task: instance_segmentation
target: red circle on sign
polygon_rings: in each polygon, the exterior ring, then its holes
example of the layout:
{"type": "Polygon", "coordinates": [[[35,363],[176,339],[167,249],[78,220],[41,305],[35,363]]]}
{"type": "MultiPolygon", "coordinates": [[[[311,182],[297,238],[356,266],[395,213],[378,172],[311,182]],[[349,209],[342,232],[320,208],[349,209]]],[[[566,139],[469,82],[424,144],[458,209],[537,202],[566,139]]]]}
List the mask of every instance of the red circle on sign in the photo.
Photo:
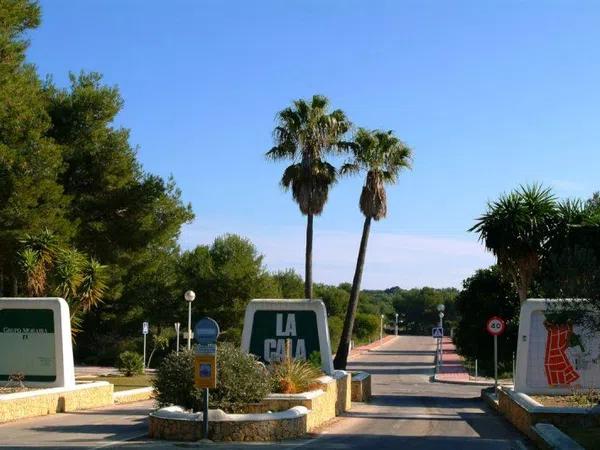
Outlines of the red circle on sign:
{"type": "Polygon", "coordinates": [[[489,318],[486,324],[486,330],[490,335],[494,336],[498,336],[504,333],[506,328],[506,324],[504,320],[498,316],[494,316],[489,318]]]}

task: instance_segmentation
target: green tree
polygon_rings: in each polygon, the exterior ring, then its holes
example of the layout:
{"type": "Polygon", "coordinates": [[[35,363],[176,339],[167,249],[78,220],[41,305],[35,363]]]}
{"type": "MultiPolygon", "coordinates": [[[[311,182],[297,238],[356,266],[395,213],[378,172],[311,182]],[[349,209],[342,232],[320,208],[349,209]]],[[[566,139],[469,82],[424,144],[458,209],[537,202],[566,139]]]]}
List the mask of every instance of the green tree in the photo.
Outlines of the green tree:
{"type": "Polygon", "coordinates": [[[298,203],[301,213],[307,216],[305,263],[305,297],[311,299],[313,295],[312,288],[312,255],[313,233],[313,216],[321,214],[328,197],[329,190],[336,180],[336,169],[323,159],[329,153],[344,148],[347,144],[341,140],[350,127],[350,123],[345,114],[340,110],[329,111],[329,101],[325,96],[314,95],[310,101],[300,99],[293,102],[293,106],[284,109],[277,114],[278,124],[274,131],[275,146],[265,155],[270,159],[277,160],[283,159],[291,160],[292,164],[286,168],[281,180],[281,185],[286,189],[291,189],[294,200],[298,203]]]}
{"type": "Polygon", "coordinates": [[[522,186],[517,190],[502,196],[497,200],[488,204],[488,208],[485,214],[478,218],[476,224],[468,230],[478,233],[481,241],[496,256],[498,265],[501,271],[512,279],[515,284],[521,303],[527,299],[528,293],[535,276],[539,272],[540,264],[557,221],[558,217],[557,201],[550,189],[537,185],[522,186]]]}
{"type": "Polygon", "coordinates": [[[29,43],[24,37],[26,32],[40,24],[40,12],[38,3],[25,0],[0,0],[0,106],[0,188],[0,296],[8,292],[15,296],[20,294],[18,257],[17,253],[20,248],[20,240],[26,233],[37,234],[48,228],[63,238],[69,237],[73,231],[72,226],[65,216],[69,202],[58,180],[63,169],[60,148],[45,135],[50,126],[50,120],[46,110],[45,96],[34,66],[25,63],[25,52],[29,43]]]}
{"type": "Polygon", "coordinates": [[[460,318],[454,337],[454,341],[460,354],[472,361],[477,359],[482,373],[493,374],[493,339],[485,330],[485,323],[488,318],[494,316],[501,316],[507,323],[507,330],[499,339],[498,354],[500,371],[512,371],[512,359],[517,340],[520,301],[511,282],[506,280],[497,266],[480,270],[463,282],[463,290],[458,294],[456,305],[460,318]]]}
{"type": "Polygon", "coordinates": [[[293,269],[288,269],[283,271],[279,271],[273,274],[273,278],[278,284],[282,294],[282,298],[291,299],[303,298],[304,290],[303,292],[304,284],[301,276],[296,273],[293,269]]]}
{"type": "Polygon", "coordinates": [[[357,131],[352,149],[353,153],[353,160],[342,167],[342,173],[350,174],[366,170],[366,179],[360,196],[359,207],[365,218],[356,267],[342,334],[334,362],[336,369],[345,369],[359,299],[360,287],[364,265],[371,220],[379,220],[385,217],[387,213],[387,204],[385,184],[395,183],[401,169],[410,167],[411,157],[411,150],[389,131],[370,131],[361,128],[357,131]]]}
{"type": "MultiPolygon", "coordinates": [[[[249,240],[236,235],[228,234],[216,239],[211,246],[200,246],[182,254],[180,264],[180,282],[181,290],[193,289],[197,294],[197,300],[192,304],[194,317],[209,315],[219,323],[224,339],[235,342],[240,338],[245,309],[249,301],[254,298],[273,298],[281,295],[279,287],[263,266],[263,257],[249,240]]],[[[180,291],[179,299],[184,293],[180,291]]]]}

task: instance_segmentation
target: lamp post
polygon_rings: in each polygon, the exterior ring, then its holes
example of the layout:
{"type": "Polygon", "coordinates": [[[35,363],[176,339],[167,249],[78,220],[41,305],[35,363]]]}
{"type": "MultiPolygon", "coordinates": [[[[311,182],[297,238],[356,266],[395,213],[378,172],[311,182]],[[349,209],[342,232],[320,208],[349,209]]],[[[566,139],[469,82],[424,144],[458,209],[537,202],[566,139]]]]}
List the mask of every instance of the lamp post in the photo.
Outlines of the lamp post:
{"type": "Polygon", "coordinates": [[[175,322],[174,325],[176,332],[176,354],[180,353],[179,352],[179,348],[180,332],[180,322],[175,322]]]}
{"type": "Polygon", "coordinates": [[[380,329],[380,340],[384,339],[383,338],[383,324],[384,314],[381,314],[380,329]]]}
{"type": "Polygon", "coordinates": [[[185,292],[184,297],[185,299],[188,303],[188,329],[187,334],[188,332],[187,341],[187,349],[190,350],[191,348],[191,332],[192,334],[191,327],[191,305],[192,303],[195,299],[195,295],[194,291],[190,290],[189,290],[185,292]]]}
{"type": "Polygon", "coordinates": [[[395,334],[397,337],[398,333],[398,313],[395,313],[395,334]]]}
{"type": "MultiPolygon", "coordinates": [[[[444,304],[440,304],[436,307],[439,313],[439,326],[442,330],[442,334],[443,332],[443,321],[445,306],[444,304]]],[[[439,340],[439,365],[442,366],[443,364],[443,335],[439,340]]]]}

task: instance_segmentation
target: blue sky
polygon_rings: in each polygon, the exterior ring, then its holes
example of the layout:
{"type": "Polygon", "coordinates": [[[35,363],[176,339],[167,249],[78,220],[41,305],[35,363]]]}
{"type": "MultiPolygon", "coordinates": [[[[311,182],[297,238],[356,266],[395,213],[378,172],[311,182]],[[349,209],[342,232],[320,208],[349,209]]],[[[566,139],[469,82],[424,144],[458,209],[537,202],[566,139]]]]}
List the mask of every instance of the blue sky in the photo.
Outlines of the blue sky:
{"type": "MultiPolygon", "coordinates": [[[[294,99],[320,93],[329,97],[334,107],[343,109],[356,125],[394,130],[414,151],[414,169],[402,175],[398,184],[388,190],[389,218],[374,224],[363,281],[364,288],[431,286],[457,286],[476,269],[494,262],[468,230],[489,200],[523,183],[540,182],[553,187],[557,195],[585,198],[600,187],[598,182],[600,130],[600,3],[561,1],[333,1],[311,0],[285,1],[80,1],[42,0],[43,25],[31,35],[29,57],[43,75],[51,74],[58,85],[66,85],[68,72],[95,71],[103,73],[107,84],[119,86],[126,105],[116,124],[131,128],[131,142],[139,147],[139,157],[147,171],[174,177],[196,213],[196,221],[184,229],[180,240],[184,249],[209,242],[226,231],[246,235],[259,247],[270,270],[293,267],[302,273],[305,223],[290,195],[277,187],[284,165],[265,161],[263,154],[271,147],[275,113],[294,99]]],[[[362,179],[343,179],[332,192],[323,216],[315,221],[315,281],[334,283],[351,280],[363,221],[357,205],[362,179]]]]}

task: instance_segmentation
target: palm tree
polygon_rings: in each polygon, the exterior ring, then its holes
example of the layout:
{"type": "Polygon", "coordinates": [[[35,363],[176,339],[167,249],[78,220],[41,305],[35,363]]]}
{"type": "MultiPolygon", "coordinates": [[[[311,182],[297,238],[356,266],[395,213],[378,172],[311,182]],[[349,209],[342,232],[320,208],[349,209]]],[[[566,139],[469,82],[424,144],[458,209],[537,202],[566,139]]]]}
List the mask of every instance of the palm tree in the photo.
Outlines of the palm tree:
{"type": "Polygon", "coordinates": [[[326,154],[347,148],[347,143],[343,142],[342,138],[351,125],[345,114],[340,110],[329,111],[329,101],[325,96],[314,95],[310,101],[300,99],[294,101],[292,106],[284,109],[277,114],[277,125],[273,133],[275,146],[265,155],[272,160],[288,159],[293,163],[285,169],[281,182],[284,189],[291,189],[294,200],[298,203],[301,213],[307,216],[305,265],[305,298],[312,298],[312,263],[313,217],[321,214],[328,197],[329,190],[336,180],[336,169],[323,159],[326,154]]]}
{"type": "Polygon", "coordinates": [[[360,196],[359,207],[365,218],[353,282],[341,337],[334,361],[335,369],[345,369],[357,308],[370,228],[372,219],[377,221],[385,217],[387,213],[387,204],[385,184],[391,184],[396,182],[400,170],[411,167],[412,151],[389,131],[370,131],[362,128],[357,131],[352,148],[353,160],[343,166],[341,170],[342,174],[351,174],[366,170],[366,179],[360,196]]]}
{"type": "MultiPolygon", "coordinates": [[[[521,302],[525,302],[534,277],[539,270],[542,257],[547,250],[548,243],[555,230],[560,218],[560,211],[555,197],[549,188],[545,188],[540,185],[521,186],[518,190],[502,196],[496,201],[488,203],[488,209],[486,213],[477,219],[477,223],[468,230],[479,233],[480,240],[484,243],[485,247],[496,256],[498,265],[503,273],[511,278],[515,285],[521,302]]],[[[566,205],[562,212],[567,215],[571,215],[571,205],[566,205]]]]}
{"type": "Polygon", "coordinates": [[[69,305],[73,335],[80,331],[80,326],[83,319],[83,314],[100,303],[107,288],[107,268],[95,260],[72,248],[62,246],[52,232],[46,230],[38,235],[27,235],[21,240],[22,248],[19,253],[19,261],[24,274],[27,294],[34,297],[40,297],[50,295],[56,295],[65,299],[69,305]]]}

